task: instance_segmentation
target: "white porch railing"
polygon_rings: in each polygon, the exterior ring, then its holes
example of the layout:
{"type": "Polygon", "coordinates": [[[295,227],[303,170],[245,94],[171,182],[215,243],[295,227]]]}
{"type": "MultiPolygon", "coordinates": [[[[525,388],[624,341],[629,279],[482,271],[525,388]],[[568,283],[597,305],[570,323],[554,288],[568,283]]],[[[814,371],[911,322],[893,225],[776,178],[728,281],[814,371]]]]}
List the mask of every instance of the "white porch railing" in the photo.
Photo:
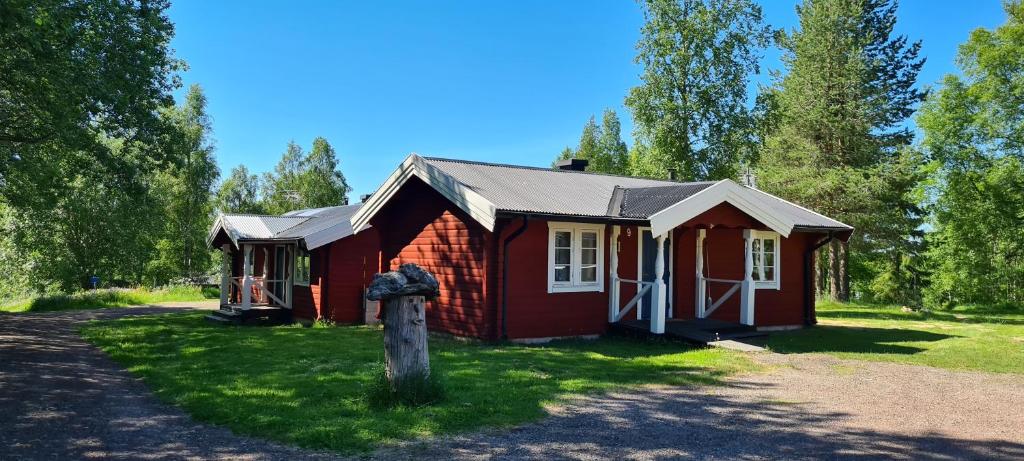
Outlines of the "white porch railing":
{"type": "Polygon", "coordinates": [[[284,282],[282,285],[286,291],[291,282],[291,276],[281,279],[269,279],[259,276],[238,276],[229,278],[231,285],[238,287],[242,295],[240,304],[243,309],[249,309],[253,303],[269,304],[272,299],[277,305],[290,308],[290,299],[283,300],[265,287],[269,284],[284,282]],[[253,288],[255,291],[255,299],[251,297],[253,288]]]}
{"type": "Polygon", "coordinates": [[[609,319],[612,323],[619,321],[635,307],[643,297],[649,292],[655,284],[653,282],[649,282],[638,280],[622,279],[612,275],[612,298],[611,309],[609,319]],[[638,288],[637,293],[624,307],[619,307],[620,303],[621,283],[623,282],[636,284],[638,288]]]}

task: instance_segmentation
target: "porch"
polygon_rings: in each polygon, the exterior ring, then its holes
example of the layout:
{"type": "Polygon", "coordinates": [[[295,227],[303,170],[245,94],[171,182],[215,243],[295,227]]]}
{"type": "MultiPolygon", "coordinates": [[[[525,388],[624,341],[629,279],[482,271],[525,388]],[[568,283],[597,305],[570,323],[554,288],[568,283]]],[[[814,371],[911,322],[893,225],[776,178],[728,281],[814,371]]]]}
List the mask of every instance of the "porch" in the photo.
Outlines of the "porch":
{"type": "Polygon", "coordinates": [[[295,243],[240,244],[240,254],[232,244],[221,244],[222,256],[221,279],[221,310],[226,318],[233,314],[259,317],[272,310],[288,310],[292,309],[294,286],[294,273],[298,270],[308,270],[308,254],[300,263],[296,255],[297,251],[295,243]]]}
{"type": "Polygon", "coordinates": [[[767,337],[766,333],[757,331],[756,327],[744,325],[737,323],[704,318],[700,319],[668,319],[665,323],[665,330],[663,334],[651,334],[650,320],[623,320],[612,325],[611,331],[618,334],[646,338],[654,336],[677,340],[700,345],[707,345],[714,342],[729,340],[741,340],[746,341],[763,339],[767,337]]]}

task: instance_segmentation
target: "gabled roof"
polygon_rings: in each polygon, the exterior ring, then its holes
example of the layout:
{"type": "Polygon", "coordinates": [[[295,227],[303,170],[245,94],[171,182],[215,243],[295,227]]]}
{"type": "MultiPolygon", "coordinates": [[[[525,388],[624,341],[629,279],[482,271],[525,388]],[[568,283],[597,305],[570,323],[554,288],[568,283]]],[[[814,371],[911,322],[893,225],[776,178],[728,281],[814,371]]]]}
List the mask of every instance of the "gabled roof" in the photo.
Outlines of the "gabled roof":
{"type": "Polygon", "coordinates": [[[351,219],[356,230],[368,224],[370,219],[411,177],[417,177],[436,190],[492,232],[498,213],[535,214],[568,217],[603,218],[613,221],[632,221],[649,222],[654,233],[660,234],[677,226],[721,203],[729,203],[785,237],[795,228],[830,230],[849,232],[851,227],[764,192],[726,180],[715,182],[680,182],[541,168],[426,157],[411,154],[351,219]]]}
{"type": "Polygon", "coordinates": [[[237,248],[240,241],[303,241],[307,249],[314,249],[336,240],[352,235],[351,217],[360,208],[361,204],[291,211],[280,216],[241,214],[222,214],[215,221],[208,235],[207,244],[211,244],[219,232],[224,232],[237,248]]]}

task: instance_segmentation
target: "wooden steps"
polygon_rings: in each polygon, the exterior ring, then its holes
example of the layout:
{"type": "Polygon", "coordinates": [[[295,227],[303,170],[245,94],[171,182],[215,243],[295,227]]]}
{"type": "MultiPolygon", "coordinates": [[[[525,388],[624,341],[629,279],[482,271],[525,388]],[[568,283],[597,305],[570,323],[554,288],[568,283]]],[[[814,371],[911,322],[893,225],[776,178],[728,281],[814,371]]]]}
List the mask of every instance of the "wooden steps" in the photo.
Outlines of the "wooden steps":
{"type": "Polygon", "coordinates": [[[287,309],[275,306],[255,305],[248,309],[243,309],[237,305],[226,305],[221,306],[219,310],[213,312],[205,317],[208,322],[225,325],[277,325],[289,323],[291,320],[291,312],[287,309]]]}
{"type": "Polygon", "coordinates": [[[665,333],[660,335],[651,333],[649,327],[649,322],[645,320],[624,320],[610,325],[610,333],[647,339],[677,340],[704,346],[721,341],[738,340],[745,342],[760,342],[769,335],[764,332],[757,331],[756,327],[739,324],[708,319],[693,319],[689,320],[669,320],[665,326],[665,333]]]}

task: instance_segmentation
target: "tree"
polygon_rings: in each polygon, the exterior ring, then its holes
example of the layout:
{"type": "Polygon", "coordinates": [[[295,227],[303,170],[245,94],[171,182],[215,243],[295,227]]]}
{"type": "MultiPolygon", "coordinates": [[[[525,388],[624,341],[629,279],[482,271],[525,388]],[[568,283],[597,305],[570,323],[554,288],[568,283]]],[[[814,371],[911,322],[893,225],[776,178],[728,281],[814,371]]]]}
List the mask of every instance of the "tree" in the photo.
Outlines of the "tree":
{"type": "Polygon", "coordinates": [[[946,75],[939,91],[930,96],[916,119],[924,134],[923,145],[932,162],[930,218],[933,231],[928,234],[927,264],[932,274],[925,294],[928,303],[943,305],[962,303],[1024,303],[1024,246],[1021,242],[1021,230],[1024,226],[1024,4],[1018,0],[1004,5],[1009,20],[994,30],[976,29],[960,48],[957,61],[963,75],[946,75]]]}
{"type": "MultiPolygon", "coordinates": [[[[165,13],[169,2],[163,0],[114,2],[81,0],[12,0],[0,3],[0,177],[7,177],[16,169],[21,176],[33,175],[40,181],[50,181],[48,168],[34,169],[41,164],[60,164],[62,156],[88,152],[107,167],[118,168],[112,162],[124,159],[112,154],[103,139],[112,138],[151,140],[162,132],[157,109],[173,104],[170,92],[180,84],[175,72],[184,65],[172,57],[169,45],[174,29],[165,13]]],[[[0,180],[0,195],[12,190],[0,180]]],[[[160,156],[160,151],[147,151],[147,155],[160,156]]],[[[12,207],[21,205],[8,199],[12,207]]]]}
{"type": "Polygon", "coordinates": [[[339,167],[339,163],[334,149],[324,137],[316,137],[308,157],[294,141],[289,142],[286,150],[273,173],[266,174],[263,179],[264,210],[271,214],[279,214],[298,209],[343,205],[348,202],[346,196],[350,189],[339,167]]]}
{"type": "MultiPolygon", "coordinates": [[[[920,43],[909,43],[905,36],[891,36],[896,20],[896,2],[888,0],[807,0],[797,10],[800,19],[799,28],[779,36],[786,72],[764,96],[765,105],[778,112],[764,118],[774,123],[764,142],[758,166],[759,186],[772,193],[830,215],[857,228],[853,247],[860,256],[883,255],[894,260],[913,248],[911,235],[922,219],[914,194],[920,175],[916,153],[909,146],[913,135],[904,123],[925,95],[915,87],[916,77],[924,61],[919,57],[920,43]]],[[[834,242],[829,250],[828,271],[832,298],[843,300],[850,298],[849,253],[847,246],[834,242]]]]}
{"type": "Polygon", "coordinates": [[[215,209],[221,213],[236,213],[261,214],[265,213],[264,207],[260,197],[261,183],[260,177],[255,174],[250,174],[245,165],[239,165],[232,170],[228,178],[222,183],[215,196],[215,209]]]}
{"type": "Polygon", "coordinates": [[[720,179],[735,176],[743,152],[753,132],[754,122],[746,101],[749,75],[758,72],[758,51],[769,42],[770,30],[762,24],[761,8],[749,0],[643,0],[646,24],[642,28],[636,61],[643,66],[642,84],[632,89],[626,99],[626,105],[633,111],[638,142],[647,143],[653,161],[666,162],[660,169],[677,168],[684,179],[720,179]]]}
{"type": "Polygon", "coordinates": [[[339,163],[334,149],[324,137],[318,137],[313,140],[313,145],[309,155],[305,158],[301,180],[301,186],[300,190],[304,206],[308,208],[315,208],[347,204],[347,194],[351,189],[347,184],[345,177],[338,168],[339,163]]]}
{"type": "Polygon", "coordinates": [[[573,158],[589,160],[587,170],[597,172],[613,174],[627,174],[628,153],[626,144],[621,140],[621,124],[616,113],[610,109],[606,109],[603,114],[601,125],[597,124],[596,119],[592,116],[585,125],[581,135],[580,141],[576,149],[567,147],[557,156],[556,161],[573,158]]]}
{"type": "Polygon", "coordinates": [[[158,244],[160,253],[149,271],[149,275],[164,283],[171,278],[183,277],[189,279],[194,279],[206,273],[210,267],[210,253],[205,244],[206,233],[212,223],[213,204],[212,199],[213,189],[219,176],[219,172],[214,156],[214,147],[211,136],[211,121],[206,112],[207,100],[199,85],[193,85],[189,90],[182,105],[164,110],[161,115],[170,129],[159,141],[167,156],[176,160],[172,166],[156,175],[154,183],[164,207],[163,214],[166,224],[162,239],[158,244]]]}

